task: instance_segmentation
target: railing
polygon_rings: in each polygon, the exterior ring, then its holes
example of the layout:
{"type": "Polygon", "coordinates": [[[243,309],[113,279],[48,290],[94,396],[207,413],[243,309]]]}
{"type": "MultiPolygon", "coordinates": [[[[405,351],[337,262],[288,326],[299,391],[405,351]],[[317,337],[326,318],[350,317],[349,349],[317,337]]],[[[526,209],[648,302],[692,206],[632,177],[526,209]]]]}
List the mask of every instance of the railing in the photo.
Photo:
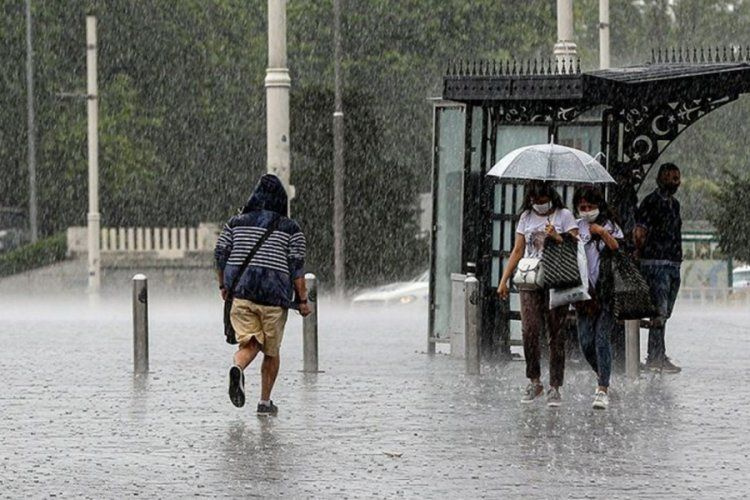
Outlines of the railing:
{"type": "Polygon", "coordinates": [[[145,228],[141,227],[133,228],[124,228],[101,228],[101,252],[137,252],[160,251],[199,251],[204,249],[197,237],[198,228],[145,228]]]}
{"type": "MultiPolygon", "coordinates": [[[[218,234],[218,225],[210,223],[202,223],[195,227],[110,227],[101,229],[100,236],[100,252],[105,253],[131,253],[154,252],[162,254],[184,255],[185,252],[200,252],[212,250],[218,234]]],[[[88,250],[87,227],[69,227],[67,233],[68,253],[82,253],[88,250]]]]}
{"type": "Polygon", "coordinates": [[[711,305],[715,304],[726,305],[750,305],[750,288],[745,289],[741,288],[730,288],[724,287],[720,288],[698,287],[682,287],[679,293],[679,300],[688,301],[705,305],[711,305]]]}

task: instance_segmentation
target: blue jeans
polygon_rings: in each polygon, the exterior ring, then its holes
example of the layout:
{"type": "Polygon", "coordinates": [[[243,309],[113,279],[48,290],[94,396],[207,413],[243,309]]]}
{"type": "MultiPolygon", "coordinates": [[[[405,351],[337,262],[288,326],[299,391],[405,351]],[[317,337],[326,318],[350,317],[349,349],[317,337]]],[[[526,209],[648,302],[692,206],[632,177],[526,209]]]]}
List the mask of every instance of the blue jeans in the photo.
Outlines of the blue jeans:
{"type": "Polygon", "coordinates": [[[641,265],[642,273],[649,285],[653,301],[660,315],[651,319],[652,325],[649,331],[647,362],[658,362],[666,360],[665,333],[666,320],[671,316],[681,283],[680,268],[676,266],[664,265],[641,265]]]}
{"type": "Polygon", "coordinates": [[[614,315],[608,307],[602,306],[597,313],[593,315],[576,312],[578,335],[581,349],[587,361],[598,376],[598,385],[602,387],[609,387],[612,359],[610,337],[616,325],[614,315]]]}

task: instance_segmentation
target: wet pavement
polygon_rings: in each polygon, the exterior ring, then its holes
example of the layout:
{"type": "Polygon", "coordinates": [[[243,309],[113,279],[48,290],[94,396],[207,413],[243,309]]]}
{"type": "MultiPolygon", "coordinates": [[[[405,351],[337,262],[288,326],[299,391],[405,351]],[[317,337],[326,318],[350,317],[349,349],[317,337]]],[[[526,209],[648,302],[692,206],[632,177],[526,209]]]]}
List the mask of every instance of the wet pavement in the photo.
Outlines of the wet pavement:
{"type": "Polygon", "coordinates": [[[282,347],[282,370],[273,396],[281,411],[277,418],[257,418],[253,412],[259,384],[258,365],[247,371],[248,406],[236,410],[226,396],[226,375],[231,353],[220,332],[220,304],[215,303],[151,301],[151,372],[145,380],[133,380],[130,311],[127,303],[101,305],[96,315],[77,303],[27,304],[0,302],[0,369],[4,380],[0,398],[0,497],[61,497],[96,498],[201,496],[218,497],[351,497],[502,498],[519,496],[561,498],[740,498],[750,496],[750,389],[745,382],[750,376],[750,312],[739,310],[700,310],[680,305],[668,329],[668,351],[685,368],[681,375],[648,376],[631,386],[615,375],[610,409],[602,412],[590,408],[596,378],[579,363],[569,363],[561,408],[518,404],[524,382],[522,361],[500,366],[484,365],[481,377],[464,376],[462,360],[425,354],[426,316],[420,310],[355,312],[329,307],[321,310],[320,343],[321,374],[302,374],[301,319],[293,315],[282,347]]]}

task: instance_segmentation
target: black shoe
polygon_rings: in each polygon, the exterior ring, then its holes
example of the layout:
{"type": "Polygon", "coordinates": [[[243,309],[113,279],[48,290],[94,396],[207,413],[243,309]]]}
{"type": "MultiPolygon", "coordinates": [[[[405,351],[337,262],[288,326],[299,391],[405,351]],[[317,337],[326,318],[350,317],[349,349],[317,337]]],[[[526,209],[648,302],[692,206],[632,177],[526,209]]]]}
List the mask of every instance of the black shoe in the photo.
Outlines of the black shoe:
{"type": "Polygon", "coordinates": [[[230,368],[229,375],[229,396],[232,403],[237,407],[243,407],[245,403],[244,374],[242,370],[237,366],[235,365],[230,368]]]}
{"type": "Polygon", "coordinates": [[[278,412],[278,406],[274,405],[272,401],[269,401],[269,404],[258,403],[257,408],[257,415],[262,416],[267,416],[276,415],[278,412]]]}
{"type": "Polygon", "coordinates": [[[680,373],[682,369],[682,368],[678,366],[671,362],[671,361],[668,357],[663,361],[662,368],[662,369],[664,373],[673,374],[680,373]]]}
{"type": "Polygon", "coordinates": [[[664,360],[658,361],[648,361],[646,365],[649,370],[660,373],[673,374],[680,373],[682,369],[678,366],[671,362],[671,360],[667,357],[665,357],[664,360]]]}

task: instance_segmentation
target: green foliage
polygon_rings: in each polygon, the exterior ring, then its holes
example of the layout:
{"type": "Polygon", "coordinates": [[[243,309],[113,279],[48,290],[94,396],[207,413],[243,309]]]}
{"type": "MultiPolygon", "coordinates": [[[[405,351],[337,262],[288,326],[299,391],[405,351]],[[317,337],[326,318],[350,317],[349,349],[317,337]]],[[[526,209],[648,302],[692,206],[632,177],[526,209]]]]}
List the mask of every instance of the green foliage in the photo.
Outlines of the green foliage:
{"type": "Polygon", "coordinates": [[[750,262],[750,219],[744,215],[750,212],[750,176],[727,173],[725,178],[720,185],[720,190],[714,193],[715,206],[710,215],[710,219],[717,231],[719,238],[719,243],[723,251],[735,259],[745,262],[750,262]]]}
{"type": "MultiPolygon", "coordinates": [[[[64,0],[33,3],[40,221],[42,234],[53,234],[71,225],[84,225],[87,206],[86,101],[61,97],[60,92],[85,92],[85,13],[98,17],[100,120],[100,187],[103,225],[180,225],[228,218],[247,198],[259,175],[265,171],[265,95],[263,85],[267,56],[266,0],[64,0]]],[[[414,239],[416,194],[430,190],[431,142],[431,107],[427,98],[441,96],[442,72],[452,59],[550,58],[556,32],[554,1],[544,0],[344,0],[342,12],[343,74],[347,131],[346,266],[350,281],[385,280],[415,273],[426,264],[426,248],[414,239]]],[[[324,279],[332,274],[332,153],[331,124],[333,76],[332,0],[295,0],[287,3],[289,64],[293,88],[291,130],[292,174],[298,195],[292,211],[302,221],[310,243],[310,267],[324,279]]],[[[750,24],[750,3],[725,0],[644,0],[637,2],[610,2],[612,65],[646,63],[653,47],[678,45],[746,45],[750,24]]],[[[19,0],[0,0],[0,110],[0,206],[28,206],[24,3],[19,0]]],[[[706,194],[715,188],[704,180],[716,179],[721,170],[739,171],[746,145],[735,138],[748,135],[750,103],[741,99],[689,128],[662,158],[682,165],[686,188],[681,192],[685,213],[704,219],[707,215],[706,194]]],[[[575,0],[576,38],[585,70],[598,66],[598,0],[575,0]]]]}
{"type": "MultiPolygon", "coordinates": [[[[408,277],[420,268],[426,268],[428,247],[425,241],[417,240],[416,209],[413,190],[405,190],[403,186],[417,184],[413,170],[383,157],[382,128],[370,104],[374,98],[363,91],[344,95],[346,142],[345,157],[346,172],[345,191],[346,270],[349,285],[360,285],[388,279],[408,277]]],[[[292,115],[298,135],[308,140],[292,144],[292,161],[297,167],[293,172],[292,183],[297,186],[318,184],[318,189],[300,190],[292,206],[293,212],[307,234],[308,244],[308,265],[324,281],[332,280],[331,257],[333,253],[333,173],[332,168],[333,146],[331,110],[333,106],[333,93],[313,87],[294,90],[292,94],[292,115]]]]}
{"type": "Polygon", "coordinates": [[[52,236],[24,246],[0,255],[0,277],[11,275],[54,263],[65,259],[67,250],[67,242],[65,233],[60,233],[52,236]]]}

